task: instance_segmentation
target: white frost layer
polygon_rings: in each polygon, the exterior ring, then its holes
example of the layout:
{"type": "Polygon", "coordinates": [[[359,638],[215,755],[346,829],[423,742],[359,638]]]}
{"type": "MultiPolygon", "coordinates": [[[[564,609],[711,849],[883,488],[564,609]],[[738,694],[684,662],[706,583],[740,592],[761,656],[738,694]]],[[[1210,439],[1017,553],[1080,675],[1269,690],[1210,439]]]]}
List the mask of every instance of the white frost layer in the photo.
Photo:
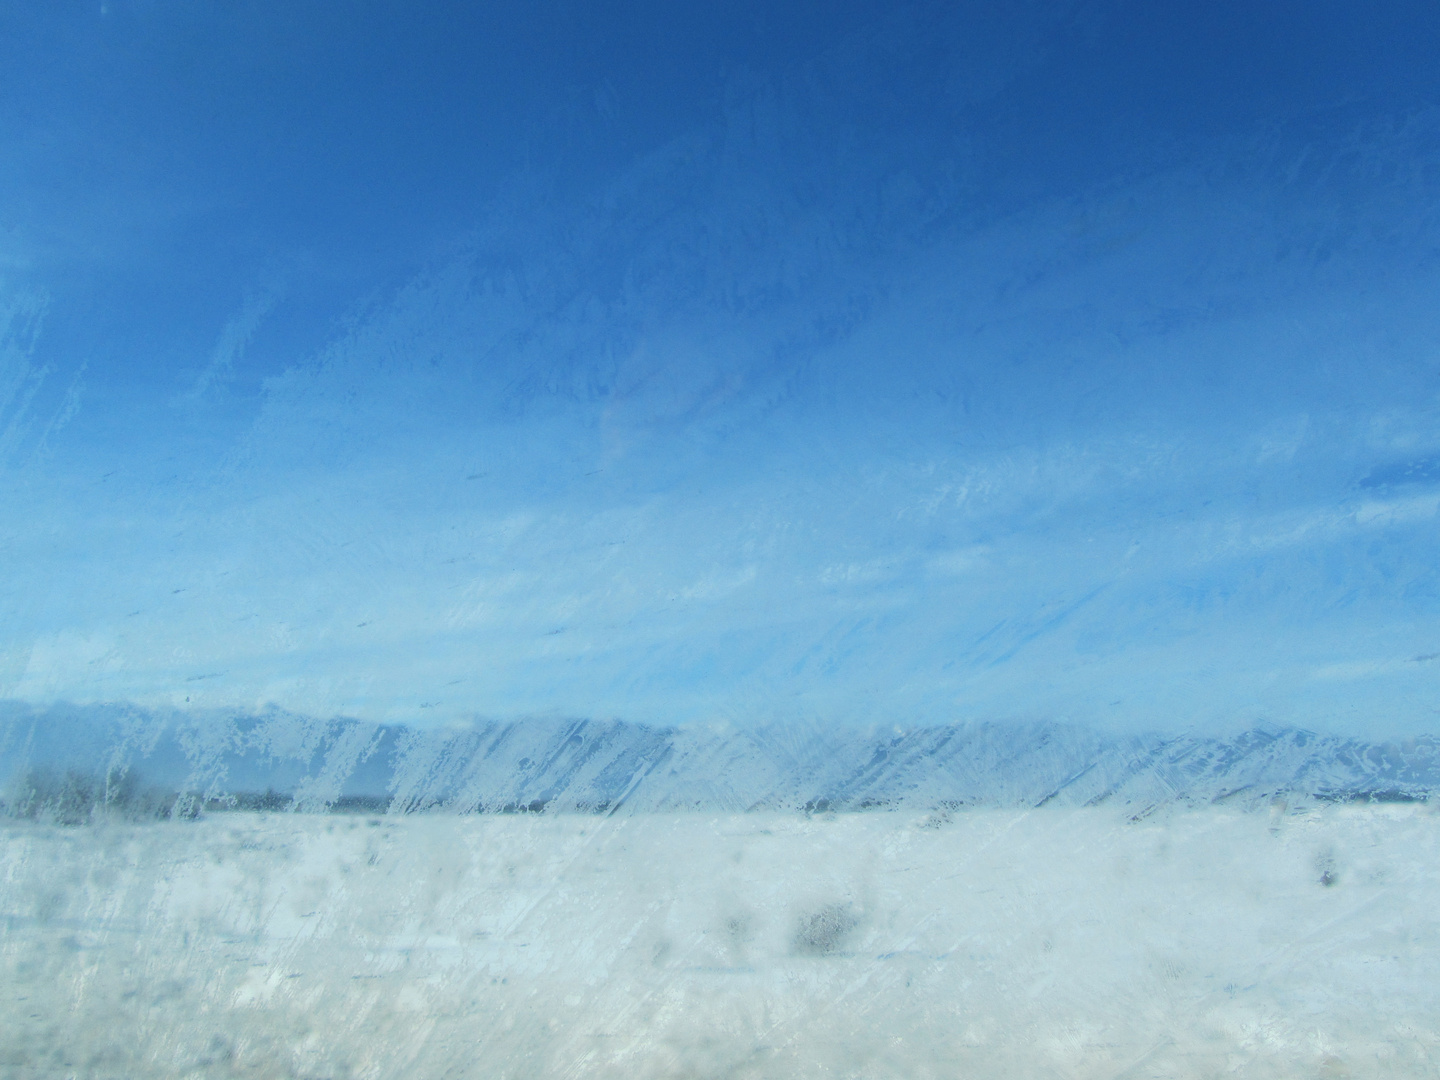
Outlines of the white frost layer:
{"type": "Polygon", "coordinates": [[[358,818],[231,814],[191,823],[64,829],[10,823],[0,831],[4,960],[0,967],[0,1073],[7,1077],[874,1077],[1436,1076],[1440,1063],[1440,815],[1421,805],[1256,813],[1210,808],[1132,822],[1104,810],[976,811],[925,819],[888,812],[821,817],[666,815],[358,818]]]}

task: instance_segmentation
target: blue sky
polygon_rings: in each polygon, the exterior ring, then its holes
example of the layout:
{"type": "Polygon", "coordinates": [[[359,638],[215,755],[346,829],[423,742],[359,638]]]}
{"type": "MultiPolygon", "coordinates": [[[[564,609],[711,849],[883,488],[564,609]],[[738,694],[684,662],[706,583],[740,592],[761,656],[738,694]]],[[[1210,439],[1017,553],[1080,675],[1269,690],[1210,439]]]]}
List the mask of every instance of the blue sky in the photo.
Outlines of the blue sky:
{"type": "Polygon", "coordinates": [[[0,691],[0,698],[303,710],[418,723],[561,713],[656,722],[900,724],[976,719],[1062,719],[1122,728],[1228,730],[1262,721],[1373,734],[1433,730],[1440,705],[1440,305],[1440,13],[1424,4],[1007,5],[635,4],[107,3],[0,6],[0,691]]]}

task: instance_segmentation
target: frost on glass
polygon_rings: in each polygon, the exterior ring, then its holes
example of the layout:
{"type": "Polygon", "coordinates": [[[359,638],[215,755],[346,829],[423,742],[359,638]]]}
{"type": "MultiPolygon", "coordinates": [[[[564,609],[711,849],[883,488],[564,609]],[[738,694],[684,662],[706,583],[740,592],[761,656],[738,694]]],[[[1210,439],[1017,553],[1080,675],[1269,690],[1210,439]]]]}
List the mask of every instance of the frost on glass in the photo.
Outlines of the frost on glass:
{"type": "Polygon", "coordinates": [[[1440,547],[1440,15],[1421,5],[843,2],[599,3],[0,3],[0,1078],[952,1078],[1433,1077],[1440,1073],[1440,547]]]}

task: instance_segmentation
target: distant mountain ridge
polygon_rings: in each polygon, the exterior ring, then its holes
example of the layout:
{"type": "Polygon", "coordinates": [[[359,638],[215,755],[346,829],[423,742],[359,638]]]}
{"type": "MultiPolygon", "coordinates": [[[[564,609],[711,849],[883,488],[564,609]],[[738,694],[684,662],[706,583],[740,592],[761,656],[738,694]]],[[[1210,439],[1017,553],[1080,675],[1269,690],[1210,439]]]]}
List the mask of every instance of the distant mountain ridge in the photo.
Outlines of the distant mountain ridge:
{"type": "Polygon", "coordinates": [[[38,707],[0,702],[0,790],[13,810],[22,787],[37,775],[91,777],[99,792],[124,783],[185,794],[197,805],[309,810],[361,808],[399,813],[442,809],[454,812],[558,811],[604,813],[626,810],[804,811],[975,806],[1116,805],[1147,807],[1174,802],[1261,801],[1278,796],[1382,800],[1424,799],[1440,791],[1440,738],[1427,735],[1399,742],[1376,742],[1261,726],[1230,738],[1152,734],[1114,735],[1056,723],[981,723],[882,731],[826,730],[814,725],[721,731],[702,728],[662,728],[616,721],[533,719],[436,730],[307,717],[274,709],[254,714],[163,712],[122,705],[38,707]]]}

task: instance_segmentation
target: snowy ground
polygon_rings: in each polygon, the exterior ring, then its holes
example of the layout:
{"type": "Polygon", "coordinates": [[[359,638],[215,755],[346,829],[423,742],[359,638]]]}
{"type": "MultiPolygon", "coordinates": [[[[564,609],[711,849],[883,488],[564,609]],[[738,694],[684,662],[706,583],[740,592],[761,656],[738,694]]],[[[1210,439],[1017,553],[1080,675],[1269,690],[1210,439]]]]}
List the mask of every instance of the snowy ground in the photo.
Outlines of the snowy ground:
{"type": "Polygon", "coordinates": [[[822,816],[707,815],[386,817],[221,813],[197,822],[62,828],[11,822],[0,829],[0,1075],[7,1077],[983,1077],[1404,1077],[1440,1074],[1440,813],[1414,805],[1330,807],[1306,811],[1172,810],[1135,822],[1112,810],[966,811],[929,817],[883,812],[822,816]]]}

